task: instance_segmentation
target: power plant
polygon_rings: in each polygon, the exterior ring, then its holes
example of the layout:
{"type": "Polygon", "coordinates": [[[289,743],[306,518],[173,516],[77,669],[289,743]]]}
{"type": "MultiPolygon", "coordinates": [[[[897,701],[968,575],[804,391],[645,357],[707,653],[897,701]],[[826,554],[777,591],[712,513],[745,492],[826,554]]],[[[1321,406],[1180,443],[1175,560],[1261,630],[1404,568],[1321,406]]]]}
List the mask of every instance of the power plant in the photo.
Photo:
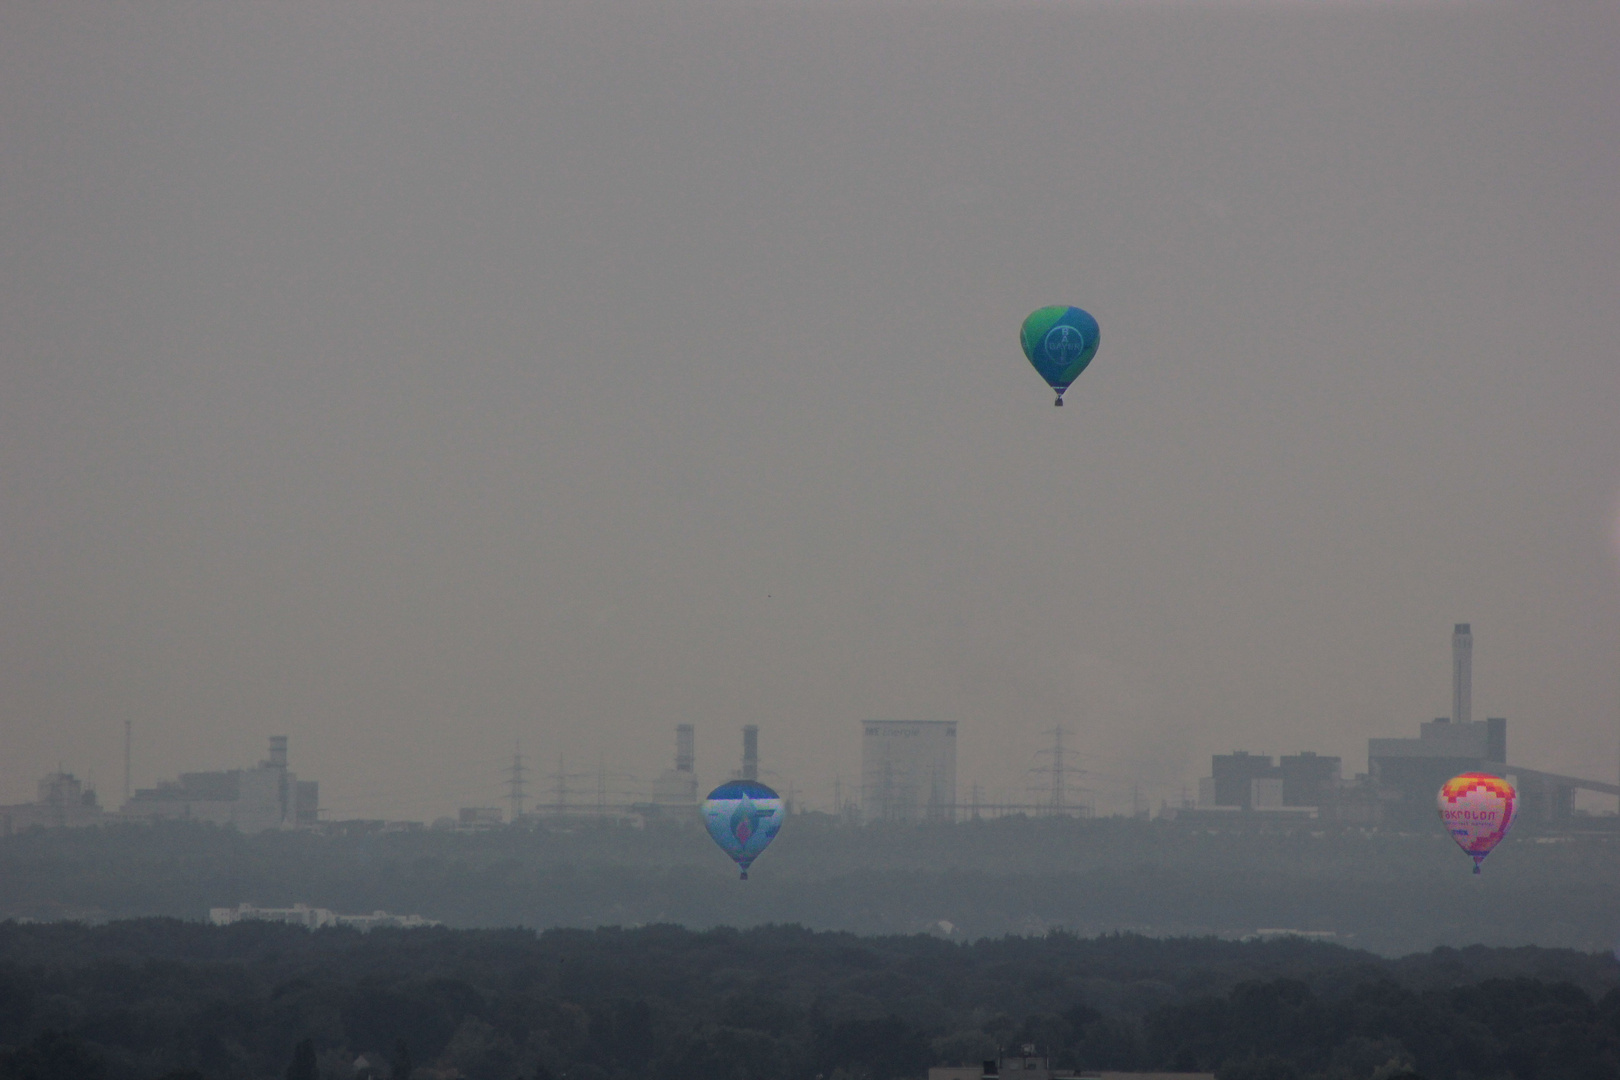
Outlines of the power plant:
{"type": "MultiPolygon", "coordinates": [[[[0,807],[0,833],[7,834],[37,825],[45,827],[74,827],[135,820],[190,820],[232,826],[245,833],[314,827],[319,815],[319,783],[302,781],[289,768],[287,736],[270,736],[268,756],[252,769],[181,773],[177,780],[160,782],[155,788],[135,790],[117,813],[102,810],[94,791],[83,786],[72,774],[58,771],[40,782],[38,799],[33,803],[0,807]]],[[[125,723],[126,778],[130,727],[125,723]]]]}
{"type": "Polygon", "coordinates": [[[1551,824],[1572,819],[1576,792],[1583,790],[1620,797],[1620,786],[1528,768],[1508,761],[1508,719],[1498,716],[1476,721],[1471,718],[1471,670],[1473,643],[1470,623],[1457,623],[1452,634],[1452,714],[1419,724],[1418,738],[1369,738],[1367,772],[1348,779],[1341,776],[1339,758],[1308,753],[1284,757],[1275,765],[1270,757],[1240,752],[1212,757],[1211,776],[1201,780],[1195,812],[1216,818],[1233,812],[1268,813],[1274,817],[1303,816],[1360,825],[1381,825],[1412,829],[1432,826],[1436,793],[1445,781],[1461,772],[1476,771],[1507,778],[1518,790],[1525,819],[1551,824]]]}
{"type": "Polygon", "coordinates": [[[319,788],[315,781],[301,781],[289,769],[287,736],[270,736],[268,756],[254,768],[209,772],[181,773],[177,781],[166,781],[151,789],[136,790],[120,812],[126,818],[198,820],[234,826],[245,833],[313,826],[318,822],[319,788]]]}

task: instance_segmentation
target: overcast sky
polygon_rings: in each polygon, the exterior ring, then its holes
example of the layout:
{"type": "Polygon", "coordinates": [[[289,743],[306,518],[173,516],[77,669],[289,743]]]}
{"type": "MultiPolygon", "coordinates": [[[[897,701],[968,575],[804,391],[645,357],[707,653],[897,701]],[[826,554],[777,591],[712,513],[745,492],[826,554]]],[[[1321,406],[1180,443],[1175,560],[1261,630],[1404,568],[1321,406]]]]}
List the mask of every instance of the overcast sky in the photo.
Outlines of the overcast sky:
{"type": "Polygon", "coordinates": [[[495,801],[515,744],[540,768],[649,779],[671,759],[675,723],[694,722],[705,782],[735,768],[743,723],[759,723],[765,768],[813,805],[857,778],[861,718],[958,720],[960,787],[1021,799],[1052,728],[1063,725],[1102,812],[1195,790],[1213,752],[1332,753],[1364,772],[1367,742],[1450,712],[1450,628],[1473,624],[1475,717],[1507,715],[1514,762],[1613,781],[1620,753],[1620,10],[1613,3],[1002,3],[44,4],[0,3],[0,801],[22,801],[58,762],[120,801],[123,721],[133,721],[137,787],[184,771],[252,765],[278,733],[335,816],[434,816],[495,801]],[[1058,411],[1016,344],[1027,311],[1054,302],[1087,307],[1102,325],[1102,350],[1058,411]]]}

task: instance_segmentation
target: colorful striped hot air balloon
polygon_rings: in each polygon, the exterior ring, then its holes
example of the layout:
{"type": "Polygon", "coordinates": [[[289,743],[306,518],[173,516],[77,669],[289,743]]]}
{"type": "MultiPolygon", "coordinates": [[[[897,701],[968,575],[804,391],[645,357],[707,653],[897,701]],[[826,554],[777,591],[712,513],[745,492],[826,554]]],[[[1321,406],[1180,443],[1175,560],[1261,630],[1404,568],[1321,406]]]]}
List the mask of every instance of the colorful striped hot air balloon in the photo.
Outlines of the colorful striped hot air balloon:
{"type": "Polygon", "coordinates": [[[1474,874],[1480,874],[1480,864],[1508,832],[1518,812],[1517,791],[1504,779],[1487,773],[1469,772],[1453,777],[1440,788],[1437,800],[1440,816],[1455,841],[1474,861],[1474,874]]]}

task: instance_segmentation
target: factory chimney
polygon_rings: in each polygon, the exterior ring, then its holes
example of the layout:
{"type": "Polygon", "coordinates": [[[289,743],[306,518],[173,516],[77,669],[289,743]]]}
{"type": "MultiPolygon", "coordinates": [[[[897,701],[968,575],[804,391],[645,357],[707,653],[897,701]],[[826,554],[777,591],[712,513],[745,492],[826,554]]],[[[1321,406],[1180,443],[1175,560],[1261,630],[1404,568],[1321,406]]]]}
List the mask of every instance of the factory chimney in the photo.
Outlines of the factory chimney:
{"type": "Polygon", "coordinates": [[[676,728],[676,747],[675,768],[677,772],[686,773],[694,773],[695,759],[695,744],[694,727],[690,724],[679,724],[676,728]]]}
{"type": "Polygon", "coordinates": [[[1454,724],[1469,723],[1471,710],[1471,662],[1472,640],[1470,624],[1455,624],[1453,639],[1453,706],[1451,719],[1454,724]]]}
{"type": "Polygon", "coordinates": [[[750,724],[743,727],[743,739],[744,743],[742,773],[742,780],[758,781],[758,726],[750,724]]]}

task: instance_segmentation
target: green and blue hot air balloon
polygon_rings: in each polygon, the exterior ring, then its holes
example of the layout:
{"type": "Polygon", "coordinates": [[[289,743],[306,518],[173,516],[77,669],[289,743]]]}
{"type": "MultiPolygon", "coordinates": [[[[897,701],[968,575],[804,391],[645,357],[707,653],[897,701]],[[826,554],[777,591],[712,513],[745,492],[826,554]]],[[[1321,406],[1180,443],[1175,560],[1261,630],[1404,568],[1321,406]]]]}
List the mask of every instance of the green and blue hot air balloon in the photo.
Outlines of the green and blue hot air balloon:
{"type": "Polygon", "coordinates": [[[711,838],[740,866],[742,879],[747,880],[749,866],[770,843],[781,826],[784,814],[783,802],[774,790],[755,781],[739,780],[723,784],[710,793],[701,809],[711,838]]]}
{"type": "Polygon", "coordinates": [[[1099,327],[1095,318],[1080,308],[1069,306],[1050,306],[1033,311],[1023,322],[1020,337],[1023,350],[1034,368],[1056,392],[1055,405],[1062,406],[1064,393],[1095,356],[1099,343],[1099,327]]]}

